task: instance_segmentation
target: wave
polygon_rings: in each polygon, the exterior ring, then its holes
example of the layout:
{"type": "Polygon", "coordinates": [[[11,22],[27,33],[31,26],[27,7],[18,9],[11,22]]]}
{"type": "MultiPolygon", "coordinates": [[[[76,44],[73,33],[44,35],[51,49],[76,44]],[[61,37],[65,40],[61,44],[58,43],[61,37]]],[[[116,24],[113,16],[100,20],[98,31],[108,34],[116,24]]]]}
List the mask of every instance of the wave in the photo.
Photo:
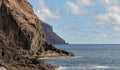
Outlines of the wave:
{"type": "Polygon", "coordinates": [[[81,58],[83,56],[74,56],[76,57],[71,57],[74,58],[81,58]]]}
{"type": "Polygon", "coordinates": [[[97,68],[108,69],[112,67],[108,66],[93,66],[93,68],[97,68]]]}
{"type": "Polygon", "coordinates": [[[120,70],[120,67],[116,67],[110,66],[93,66],[93,68],[104,69],[119,69],[120,70]]]}
{"type": "Polygon", "coordinates": [[[60,67],[55,70],[64,70],[68,68],[66,67],[60,66],[60,67]]]}
{"type": "Polygon", "coordinates": [[[93,65],[95,66],[89,66],[83,67],[85,66],[81,67],[75,66],[69,67],[65,67],[61,66],[56,70],[120,70],[120,67],[116,67],[108,66],[97,66],[93,65]]]}
{"type": "Polygon", "coordinates": [[[41,59],[57,59],[55,58],[60,59],[64,59],[62,58],[67,59],[69,58],[70,59],[77,58],[81,58],[83,56],[77,56],[73,57],[48,57],[38,58],[41,59]]]}

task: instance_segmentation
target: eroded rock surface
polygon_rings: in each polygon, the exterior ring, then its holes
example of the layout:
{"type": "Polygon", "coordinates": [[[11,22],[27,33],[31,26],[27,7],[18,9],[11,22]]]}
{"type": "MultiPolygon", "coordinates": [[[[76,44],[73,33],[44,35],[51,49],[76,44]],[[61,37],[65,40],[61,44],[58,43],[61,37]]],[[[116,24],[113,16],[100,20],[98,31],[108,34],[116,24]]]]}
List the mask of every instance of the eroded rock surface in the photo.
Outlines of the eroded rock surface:
{"type": "Polygon", "coordinates": [[[41,60],[36,59],[42,57],[48,57],[55,56],[53,57],[62,56],[74,56],[73,54],[66,51],[55,48],[54,46],[47,42],[41,24],[42,23],[34,13],[32,9],[32,7],[27,0],[0,0],[0,64],[3,66],[8,70],[54,70],[55,66],[48,64],[41,60]]]}

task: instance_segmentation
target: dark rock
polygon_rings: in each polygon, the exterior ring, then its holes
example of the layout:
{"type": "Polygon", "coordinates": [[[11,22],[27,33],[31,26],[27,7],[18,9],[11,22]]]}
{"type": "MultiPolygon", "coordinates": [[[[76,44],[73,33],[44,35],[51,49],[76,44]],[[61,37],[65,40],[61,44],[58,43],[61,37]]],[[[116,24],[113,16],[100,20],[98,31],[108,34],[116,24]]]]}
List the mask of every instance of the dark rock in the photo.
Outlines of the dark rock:
{"type": "Polygon", "coordinates": [[[32,7],[28,2],[27,0],[0,0],[0,64],[1,64],[9,70],[54,70],[55,66],[48,64],[41,60],[37,60],[37,58],[41,57],[62,56],[74,56],[73,54],[56,48],[49,43],[47,42],[45,37],[44,32],[42,29],[41,23],[42,23],[34,13],[32,9],[32,7]]]}
{"type": "Polygon", "coordinates": [[[45,33],[47,41],[53,44],[66,44],[65,40],[64,40],[54,32],[52,26],[48,24],[44,23],[42,23],[43,29],[45,33]]]}

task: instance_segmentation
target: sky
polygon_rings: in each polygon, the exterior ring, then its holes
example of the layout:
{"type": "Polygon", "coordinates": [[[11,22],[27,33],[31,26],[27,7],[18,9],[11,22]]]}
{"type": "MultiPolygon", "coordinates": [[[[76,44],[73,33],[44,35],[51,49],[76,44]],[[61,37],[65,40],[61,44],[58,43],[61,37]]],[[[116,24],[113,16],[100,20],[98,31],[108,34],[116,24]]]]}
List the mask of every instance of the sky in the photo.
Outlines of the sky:
{"type": "Polygon", "coordinates": [[[55,32],[67,42],[68,42],[72,44],[120,44],[120,0],[29,0],[32,5],[34,9],[35,14],[43,21],[53,26],[54,32],[55,32]]]}

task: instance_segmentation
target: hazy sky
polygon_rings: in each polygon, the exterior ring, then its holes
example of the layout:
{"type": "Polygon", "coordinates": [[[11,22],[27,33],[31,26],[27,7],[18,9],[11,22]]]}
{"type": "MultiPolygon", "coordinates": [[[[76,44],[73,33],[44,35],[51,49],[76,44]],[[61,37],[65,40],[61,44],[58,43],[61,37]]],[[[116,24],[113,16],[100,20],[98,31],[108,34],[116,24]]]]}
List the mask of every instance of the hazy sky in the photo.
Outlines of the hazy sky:
{"type": "Polygon", "coordinates": [[[67,41],[67,42],[76,44],[87,43],[96,43],[94,44],[101,43],[112,43],[110,44],[116,43],[120,44],[120,0],[30,0],[30,2],[33,6],[35,12],[39,17],[41,20],[53,26],[55,32],[60,36],[67,41]]]}

